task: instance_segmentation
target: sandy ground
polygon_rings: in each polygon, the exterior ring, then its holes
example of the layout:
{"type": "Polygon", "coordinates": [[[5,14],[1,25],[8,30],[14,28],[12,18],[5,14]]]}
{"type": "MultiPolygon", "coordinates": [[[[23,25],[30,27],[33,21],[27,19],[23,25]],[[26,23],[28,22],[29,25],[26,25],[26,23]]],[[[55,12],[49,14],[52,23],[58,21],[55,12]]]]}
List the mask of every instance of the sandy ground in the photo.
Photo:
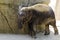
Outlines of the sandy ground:
{"type": "Polygon", "coordinates": [[[39,33],[35,36],[38,37],[36,39],[32,38],[28,35],[23,35],[17,34],[19,35],[15,34],[0,34],[0,40],[60,40],[60,26],[59,28],[60,24],[60,21],[57,21],[58,31],[59,29],[59,35],[54,35],[54,32],[52,27],[50,25],[50,32],[51,30],[50,35],[46,35],[46,37],[43,33],[39,33]]]}

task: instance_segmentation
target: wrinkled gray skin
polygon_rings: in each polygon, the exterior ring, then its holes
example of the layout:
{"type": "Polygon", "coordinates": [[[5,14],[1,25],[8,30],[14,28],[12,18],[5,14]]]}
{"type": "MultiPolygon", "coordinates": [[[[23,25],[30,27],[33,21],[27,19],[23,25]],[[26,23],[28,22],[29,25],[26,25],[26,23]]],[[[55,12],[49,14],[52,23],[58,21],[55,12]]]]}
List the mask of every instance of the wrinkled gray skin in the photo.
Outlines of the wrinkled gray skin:
{"type": "Polygon", "coordinates": [[[23,28],[23,24],[26,23],[28,24],[29,33],[31,36],[35,36],[36,35],[36,33],[33,28],[34,25],[39,24],[41,25],[41,24],[44,24],[45,25],[45,34],[44,35],[49,35],[50,34],[49,25],[52,25],[54,29],[55,32],[55,34],[58,34],[58,30],[56,26],[56,19],[55,19],[55,15],[51,7],[49,7],[49,11],[46,12],[41,12],[36,10],[38,10],[30,9],[30,10],[22,10],[22,11],[21,10],[19,15],[18,21],[19,20],[19,23],[18,24],[19,24],[19,28],[23,28]],[[50,19],[49,19],[50,18],[50,19]],[[49,20],[48,19],[49,19],[49,20]]]}

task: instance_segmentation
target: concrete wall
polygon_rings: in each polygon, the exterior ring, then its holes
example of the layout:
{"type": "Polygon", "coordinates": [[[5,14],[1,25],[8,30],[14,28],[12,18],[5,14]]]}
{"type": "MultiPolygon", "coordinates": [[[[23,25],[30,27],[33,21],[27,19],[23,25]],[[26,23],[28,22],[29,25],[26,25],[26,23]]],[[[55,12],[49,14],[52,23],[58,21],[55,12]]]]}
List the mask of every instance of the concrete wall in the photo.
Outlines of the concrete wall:
{"type": "Polygon", "coordinates": [[[56,12],[56,19],[59,20],[60,20],[60,0],[57,0],[56,5],[55,14],[56,12]]]}

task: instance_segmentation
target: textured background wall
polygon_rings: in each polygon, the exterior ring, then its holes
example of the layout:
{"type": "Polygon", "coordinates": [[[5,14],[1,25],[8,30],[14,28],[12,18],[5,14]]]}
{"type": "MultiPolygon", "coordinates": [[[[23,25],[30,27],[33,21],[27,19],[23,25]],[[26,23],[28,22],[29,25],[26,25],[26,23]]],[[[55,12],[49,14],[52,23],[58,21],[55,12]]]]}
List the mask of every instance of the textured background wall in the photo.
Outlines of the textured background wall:
{"type": "MultiPolygon", "coordinates": [[[[17,6],[20,5],[20,4],[25,2],[26,4],[26,1],[28,2],[28,0],[6,0],[0,0],[0,33],[27,33],[28,31],[26,27],[25,26],[24,24],[24,28],[20,30],[18,30],[18,25],[17,23],[18,19],[17,21],[18,16],[17,18],[18,11],[17,8],[18,10],[17,6]]],[[[41,1],[39,2],[44,3],[48,4],[49,2],[49,0],[36,0],[37,2],[41,1]]],[[[30,3],[36,1],[34,0],[30,0],[29,3],[30,5],[30,3]]]]}

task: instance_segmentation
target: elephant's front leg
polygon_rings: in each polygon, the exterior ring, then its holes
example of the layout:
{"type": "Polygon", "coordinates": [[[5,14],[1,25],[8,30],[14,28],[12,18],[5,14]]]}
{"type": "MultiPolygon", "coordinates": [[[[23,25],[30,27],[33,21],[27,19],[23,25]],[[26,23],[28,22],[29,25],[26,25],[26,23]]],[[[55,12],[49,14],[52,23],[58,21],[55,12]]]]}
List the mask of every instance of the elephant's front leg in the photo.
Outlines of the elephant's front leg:
{"type": "Polygon", "coordinates": [[[33,37],[37,34],[36,33],[33,28],[33,23],[32,22],[27,24],[30,25],[28,27],[29,31],[29,35],[32,37],[33,37]]]}

